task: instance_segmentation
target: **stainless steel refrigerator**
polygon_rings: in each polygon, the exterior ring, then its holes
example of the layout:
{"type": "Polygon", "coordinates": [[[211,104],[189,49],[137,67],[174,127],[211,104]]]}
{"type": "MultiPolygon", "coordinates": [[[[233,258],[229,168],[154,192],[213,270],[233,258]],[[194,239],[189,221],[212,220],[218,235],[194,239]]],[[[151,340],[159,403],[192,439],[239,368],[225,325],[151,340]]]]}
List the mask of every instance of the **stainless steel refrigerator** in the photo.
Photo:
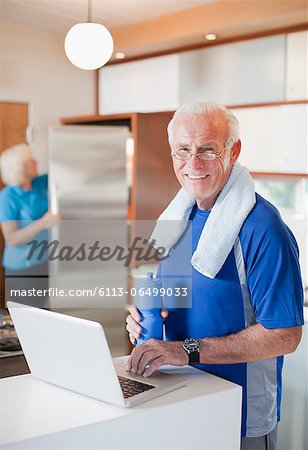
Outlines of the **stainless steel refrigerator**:
{"type": "Polygon", "coordinates": [[[127,214],[129,184],[129,152],[131,139],[128,127],[124,126],[88,126],[65,125],[67,126],[51,127],[49,131],[49,183],[51,199],[51,209],[60,213],[63,219],[125,219],[127,214]]]}
{"type": "Polygon", "coordinates": [[[128,238],[128,227],[127,212],[132,176],[133,143],[127,126],[66,125],[51,127],[49,131],[49,187],[50,209],[53,213],[59,213],[61,217],[60,225],[51,229],[49,241],[52,246],[48,249],[55,259],[49,259],[50,288],[54,288],[49,298],[52,309],[61,310],[66,313],[100,321],[104,324],[111,349],[114,356],[126,353],[127,342],[125,328],[125,307],[127,303],[127,295],[118,296],[106,295],[122,287],[123,292],[127,291],[128,269],[122,262],[112,257],[109,261],[98,258],[99,250],[93,255],[97,259],[90,258],[90,250],[93,246],[114,248],[116,246],[127,248],[128,238]],[[75,253],[80,246],[84,246],[84,255],[75,253]],[[59,291],[63,291],[64,295],[60,296],[59,291]]]}

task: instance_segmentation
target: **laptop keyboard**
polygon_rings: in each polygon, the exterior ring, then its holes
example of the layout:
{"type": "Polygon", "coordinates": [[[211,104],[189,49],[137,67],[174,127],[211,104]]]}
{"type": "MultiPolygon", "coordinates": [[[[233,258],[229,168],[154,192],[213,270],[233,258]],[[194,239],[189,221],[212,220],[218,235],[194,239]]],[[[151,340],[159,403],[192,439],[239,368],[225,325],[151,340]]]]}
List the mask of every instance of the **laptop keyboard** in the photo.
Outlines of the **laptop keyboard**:
{"type": "Polygon", "coordinates": [[[155,386],[148,384],[143,383],[135,380],[129,379],[119,376],[118,377],[123,394],[124,398],[128,398],[141,393],[149,390],[155,388],[155,386]]]}

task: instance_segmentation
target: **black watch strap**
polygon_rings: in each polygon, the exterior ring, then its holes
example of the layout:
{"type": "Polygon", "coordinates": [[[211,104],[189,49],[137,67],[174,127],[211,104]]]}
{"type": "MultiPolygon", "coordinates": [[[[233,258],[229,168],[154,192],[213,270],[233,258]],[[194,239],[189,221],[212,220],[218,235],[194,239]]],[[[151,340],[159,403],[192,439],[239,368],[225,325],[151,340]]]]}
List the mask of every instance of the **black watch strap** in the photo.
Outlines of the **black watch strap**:
{"type": "Polygon", "coordinates": [[[200,356],[199,351],[194,351],[189,353],[188,352],[189,358],[189,365],[195,364],[199,364],[200,360],[200,356]]]}
{"type": "Polygon", "coordinates": [[[189,365],[198,364],[200,363],[200,347],[201,341],[200,339],[192,338],[188,338],[184,340],[183,345],[184,350],[187,352],[189,359],[188,363],[189,365]]]}

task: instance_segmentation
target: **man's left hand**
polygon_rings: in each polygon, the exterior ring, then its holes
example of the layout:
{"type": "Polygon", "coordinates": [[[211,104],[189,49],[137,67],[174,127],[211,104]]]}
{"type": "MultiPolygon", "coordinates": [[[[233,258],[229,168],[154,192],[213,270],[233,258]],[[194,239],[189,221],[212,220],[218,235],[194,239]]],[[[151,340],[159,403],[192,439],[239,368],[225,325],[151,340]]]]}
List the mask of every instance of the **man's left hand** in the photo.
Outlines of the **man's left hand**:
{"type": "Polygon", "coordinates": [[[155,339],[149,339],[149,340],[135,348],[133,350],[128,360],[126,370],[147,377],[151,376],[161,365],[168,364],[176,366],[183,366],[188,364],[189,358],[185,350],[183,348],[183,342],[167,342],[155,339]]]}

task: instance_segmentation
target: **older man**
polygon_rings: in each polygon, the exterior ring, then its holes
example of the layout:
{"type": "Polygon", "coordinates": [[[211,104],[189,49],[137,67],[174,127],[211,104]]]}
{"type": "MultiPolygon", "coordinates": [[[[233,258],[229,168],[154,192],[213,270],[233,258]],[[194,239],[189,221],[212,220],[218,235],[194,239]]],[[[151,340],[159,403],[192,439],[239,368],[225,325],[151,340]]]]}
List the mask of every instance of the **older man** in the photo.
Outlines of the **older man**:
{"type": "MultiPolygon", "coordinates": [[[[239,230],[236,248],[232,248],[216,276],[211,279],[192,266],[192,303],[191,308],[161,312],[165,320],[167,341],[150,340],[134,349],[129,359],[127,369],[148,377],[163,364],[177,365],[195,364],[199,368],[243,386],[242,431],[242,449],[274,449],[276,445],[277,423],[280,418],[281,378],[283,355],[294,351],[300,340],[303,321],[302,308],[302,288],[298,258],[298,250],[294,237],[282,220],[277,209],[256,193],[255,203],[239,230]]],[[[237,120],[231,111],[219,105],[208,103],[196,103],[182,106],[178,109],[168,127],[174,171],[181,185],[196,201],[190,213],[192,236],[192,253],[186,256],[190,259],[196,248],[210,214],[214,214],[215,204],[228,180],[241,151],[237,120]]],[[[182,259],[181,242],[171,250],[168,258],[161,262],[159,273],[162,278],[182,259]]],[[[126,322],[132,344],[140,335],[139,312],[132,306],[126,322]]],[[[234,209],[234,219],[240,213],[234,209]]]]}

